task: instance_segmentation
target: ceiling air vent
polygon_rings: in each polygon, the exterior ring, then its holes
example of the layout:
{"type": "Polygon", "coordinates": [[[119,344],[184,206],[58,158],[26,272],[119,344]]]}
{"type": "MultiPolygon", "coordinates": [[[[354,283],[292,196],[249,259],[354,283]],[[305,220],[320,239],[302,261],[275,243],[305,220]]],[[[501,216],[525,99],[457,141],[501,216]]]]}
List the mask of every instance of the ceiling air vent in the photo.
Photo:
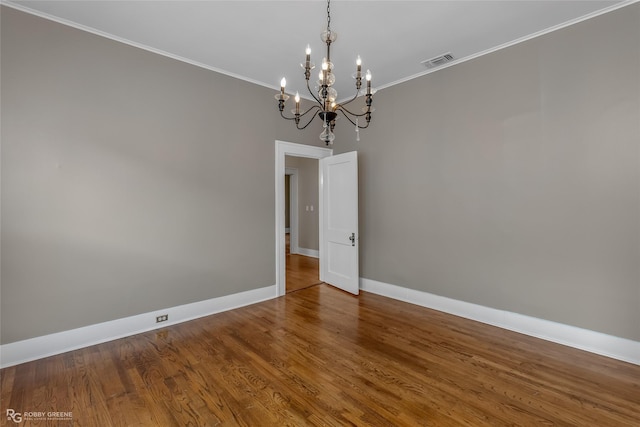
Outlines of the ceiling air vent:
{"type": "Polygon", "coordinates": [[[445,64],[455,59],[453,55],[449,52],[444,54],[443,54],[433,58],[422,61],[421,63],[428,69],[437,67],[445,64]]]}

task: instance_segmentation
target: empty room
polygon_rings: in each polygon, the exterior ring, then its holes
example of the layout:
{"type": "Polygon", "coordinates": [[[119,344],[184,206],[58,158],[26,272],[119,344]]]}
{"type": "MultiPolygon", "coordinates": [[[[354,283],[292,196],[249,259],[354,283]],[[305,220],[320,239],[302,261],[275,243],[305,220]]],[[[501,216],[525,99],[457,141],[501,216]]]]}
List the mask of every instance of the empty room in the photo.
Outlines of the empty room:
{"type": "Polygon", "coordinates": [[[636,0],[510,1],[38,1],[0,0],[0,426],[640,426],[640,2],[636,0]]]}

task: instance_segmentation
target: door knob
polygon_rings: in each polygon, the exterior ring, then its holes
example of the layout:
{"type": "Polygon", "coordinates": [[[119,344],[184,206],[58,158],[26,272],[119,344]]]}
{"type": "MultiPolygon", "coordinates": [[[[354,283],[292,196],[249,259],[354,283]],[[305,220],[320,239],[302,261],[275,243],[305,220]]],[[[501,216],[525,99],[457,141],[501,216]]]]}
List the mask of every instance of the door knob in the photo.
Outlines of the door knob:
{"type": "Polygon", "coordinates": [[[350,237],[349,236],[349,240],[352,242],[352,246],[355,246],[355,233],[352,233],[350,237]]]}

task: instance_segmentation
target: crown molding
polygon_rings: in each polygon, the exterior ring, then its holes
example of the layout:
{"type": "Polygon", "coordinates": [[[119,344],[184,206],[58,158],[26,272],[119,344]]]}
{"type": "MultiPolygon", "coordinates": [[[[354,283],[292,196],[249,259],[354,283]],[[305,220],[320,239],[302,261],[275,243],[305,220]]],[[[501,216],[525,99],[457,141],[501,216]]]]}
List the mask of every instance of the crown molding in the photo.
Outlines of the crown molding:
{"type": "MultiPolygon", "coordinates": [[[[277,91],[281,90],[279,86],[252,79],[245,76],[212,66],[158,49],[87,26],[27,7],[11,0],[0,0],[0,4],[30,14],[96,35],[134,47],[221,74],[277,91]]],[[[376,91],[384,89],[424,76],[477,58],[524,42],[599,16],[639,2],[640,0],[626,0],[595,12],[565,22],[483,51],[458,59],[439,67],[425,71],[375,87],[376,91]]],[[[301,98],[313,101],[313,99],[302,94],[301,98]]]]}
{"type": "Polygon", "coordinates": [[[102,37],[134,47],[201,68],[231,77],[274,90],[279,91],[281,87],[256,80],[193,60],[177,55],[140,43],[125,38],[68,20],[46,13],[33,9],[21,4],[16,3],[10,0],[0,0],[0,4],[35,16],[77,29],[102,37]]]}
{"type": "Polygon", "coordinates": [[[482,51],[477,53],[454,60],[436,68],[426,70],[404,78],[396,80],[387,84],[375,87],[378,91],[387,88],[451,67],[495,52],[545,35],[585,21],[614,11],[632,4],[640,2],[640,0],[626,0],[621,2],[600,10],[565,22],[548,28],[511,41],[482,51]]]}

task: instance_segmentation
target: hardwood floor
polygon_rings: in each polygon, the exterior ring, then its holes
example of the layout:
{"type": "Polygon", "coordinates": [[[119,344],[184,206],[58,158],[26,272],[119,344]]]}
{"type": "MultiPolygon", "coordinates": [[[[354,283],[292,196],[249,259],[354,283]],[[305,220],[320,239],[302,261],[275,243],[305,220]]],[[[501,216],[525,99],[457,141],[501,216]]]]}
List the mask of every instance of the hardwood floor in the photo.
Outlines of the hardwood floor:
{"type": "Polygon", "coordinates": [[[22,424],[27,425],[131,426],[469,426],[544,425],[569,426],[640,426],[640,367],[368,293],[355,297],[325,285],[317,285],[276,299],[197,320],[1,370],[2,425],[16,425],[4,415],[7,407],[19,412],[71,411],[73,422],[22,424]]]}
{"type": "Polygon", "coordinates": [[[292,292],[312,286],[320,283],[319,274],[319,260],[316,258],[290,253],[290,235],[286,233],[286,292],[292,292]]]}
{"type": "Polygon", "coordinates": [[[320,283],[319,274],[319,263],[317,258],[293,254],[288,254],[286,261],[286,293],[292,292],[312,286],[320,283]]]}

